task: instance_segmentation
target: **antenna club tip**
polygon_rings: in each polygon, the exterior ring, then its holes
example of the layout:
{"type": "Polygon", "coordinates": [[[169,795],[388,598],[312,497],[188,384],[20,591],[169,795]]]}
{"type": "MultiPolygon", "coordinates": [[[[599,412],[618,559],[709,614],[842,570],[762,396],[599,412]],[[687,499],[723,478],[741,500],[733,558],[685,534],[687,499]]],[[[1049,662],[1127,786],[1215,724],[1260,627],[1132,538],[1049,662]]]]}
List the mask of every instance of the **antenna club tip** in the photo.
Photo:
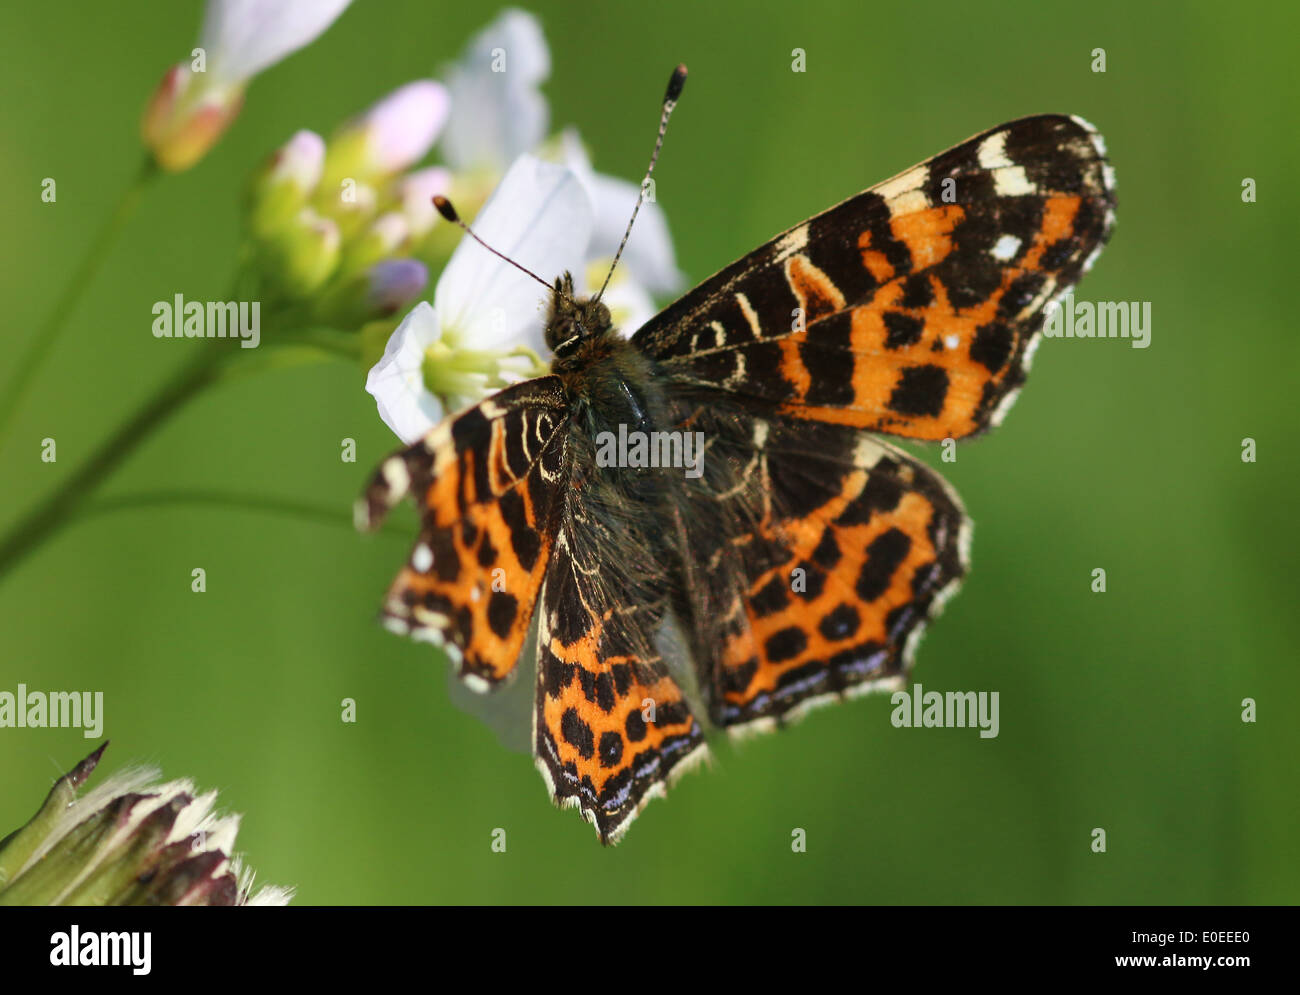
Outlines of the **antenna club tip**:
{"type": "Polygon", "coordinates": [[[683,64],[679,64],[674,70],[668,84],[665,100],[667,102],[675,102],[680,96],[684,87],[688,74],[687,67],[683,64]]]}
{"type": "Polygon", "coordinates": [[[459,217],[455,209],[449,200],[441,194],[437,194],[432,197],[433,204],[441,216],[446,220],[452,223],[459,223],[459,217]]]}

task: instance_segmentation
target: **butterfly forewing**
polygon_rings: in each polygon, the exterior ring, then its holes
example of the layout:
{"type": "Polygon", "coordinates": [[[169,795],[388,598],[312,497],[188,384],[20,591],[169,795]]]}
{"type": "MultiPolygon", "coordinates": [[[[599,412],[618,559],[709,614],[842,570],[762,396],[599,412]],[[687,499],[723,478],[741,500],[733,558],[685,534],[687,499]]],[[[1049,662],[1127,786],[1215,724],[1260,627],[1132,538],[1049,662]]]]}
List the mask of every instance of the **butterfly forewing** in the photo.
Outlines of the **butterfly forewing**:
{"type": "Polygon", "coordinates": [[[358,524],[374,529],[393,506],[409,494],[415,497],[421,516],[420,536],[384,600],[383,619],[395,631],[442,646],[460,662],[460,675],[478,689],[499,682],[511,674],[523,645],[558,527],[567,470],[566,432],[568,401],[560,378],[551,375],[512,386],[437,426],[423,439],[383,461],[357,507],[358,524]]]}
{"type": "Polygon", "coordinates": [[[919,439],[963,438],[994,425],[1021,385],[1048,303],[1072,287],[1103,244],[1113,220],[1113,182],[1099,135],[1078,118],[1050,115],[1027,118],[990,130],[793,228],[700,285],[640,329],[633,340],[677,383],[722,389],[760,410],[919,439]]]}

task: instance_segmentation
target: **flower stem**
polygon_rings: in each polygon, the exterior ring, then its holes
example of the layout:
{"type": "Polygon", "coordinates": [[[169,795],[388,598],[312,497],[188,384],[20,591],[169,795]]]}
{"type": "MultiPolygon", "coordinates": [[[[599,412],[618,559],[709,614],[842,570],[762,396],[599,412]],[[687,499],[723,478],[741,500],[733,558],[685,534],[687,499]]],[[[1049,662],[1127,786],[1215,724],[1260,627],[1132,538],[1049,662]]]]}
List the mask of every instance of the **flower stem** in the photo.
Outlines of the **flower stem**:
{"type": "Polygon", "coordinates": [[[6,435],[14,416],[45,361],[53,354],[55,344],[65,328],[68,319],[108,255],[108,249],[133,214],[150,182],[159,174],[152,157],[146,157],[104,224],[94,238],[47,319],[30,341],[7,388],[0,392],[0,440],[6,435]]]}
{"type": "MultiPolygon", "coordinates": [[[[277,515],[343,528],[349,531],[354,531],[353,518],[348,511],[277,498],[217,491],[176,489],[140,492],[100,499],[84,508],[81,517],[85,519],[93,516],[117,511],[192,506],[228,509],[277,515]]],[[[409,540],[409,530],[386,520],[377,532],[409,540]]]]}
{"type": "Polygon", "coordinates": [[[184,365],[65,481],[51,497],[38,505],[0,538],[0,581],[32,551],[74,517],[99,484],[156,429],[207,388],[224,379],[264,369],[298,365],[330,359],[333,353],[309,346],[268,347],[248,356],[222,348],[221,340],[203,340],[191,360],[184,365]]]}

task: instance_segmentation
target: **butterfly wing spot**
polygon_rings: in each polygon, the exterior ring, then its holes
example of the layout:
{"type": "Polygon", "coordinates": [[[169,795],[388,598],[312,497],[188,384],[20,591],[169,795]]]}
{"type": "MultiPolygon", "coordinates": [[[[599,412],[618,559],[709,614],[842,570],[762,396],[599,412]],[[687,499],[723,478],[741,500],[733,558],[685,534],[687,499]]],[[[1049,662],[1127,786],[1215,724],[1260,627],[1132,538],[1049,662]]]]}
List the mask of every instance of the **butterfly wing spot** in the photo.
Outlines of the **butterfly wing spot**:
{"type": "MultiPolygon", "coordinates": [[[[831,280],[805,256],[796,254],[786,259],[785,272],[787,281],[806,322],[810,323],[822,317],[844,308],[845,303],[843,295],[831,280]]],[[[758,328],[756,320],[750,328],[758,328]]],[[[742,295],[737,295],[738,303],[742,295]]]]}
{"type": "Polygon", "coordinates": [[[418,543],[414,548],[412,555],[411,562],[413,569],[420,573],[427,573],[433,565],[434,559],[433,553],[428,544],[422,543],[418,543]]]}
{"type": "Polygon", "coordinates": [[[912,209],[900,209],[900,205],[892,204],[890,226],[894,239],[905,247],[910,254],[912,272],[929,269],[939,264],[951,254],[954,248],[952,237],[954,230],[966,216],[965,210],[957,205],[945,205],[918,210],[912,209]]]}
{"type": "Polygon", "coordinates": [[[1015,258],[1022,243],[1021,239],[1017,236],[1009,234],[1001,235],[990,251],[996,260],[1008,262],[1015,258]]]}
{"type": "Polygon", "coordinates": [[[906,210],[928,210],[933,204],[925,190],[931,178],[929,163],[924,163],[913,167],[882,183],[873,188],[875,193],[889,203],[897,205],[900,213],[906,210]]]}
{"type": "Polygon", "coordinates": [[[385,482],[388,486],[388,490],[385,496],[388,500],[394,501],[399,500],[407,494],[410,488],[410,475],[406,468],[404,461],[396,457],[392,457],[384,462],[381,467],[381,473],[385,482]]]}
{"type": "Polygon", "coordinates": [[[800,252],[805,248],[808,238],[808,225],[804,223],[791,229],[774,241],[773,248],[775,258],[778,262],[783,261],[790,256],[800,252]]]}
{"type": "Polygon", "coordinates": [[[986,170],[994,170],[1015,165],[1007,156],[1006,145],[1008,134],[1007,130],[997,130],[979,142],[977,146],[977,160],[980,167],[986,170]]]}

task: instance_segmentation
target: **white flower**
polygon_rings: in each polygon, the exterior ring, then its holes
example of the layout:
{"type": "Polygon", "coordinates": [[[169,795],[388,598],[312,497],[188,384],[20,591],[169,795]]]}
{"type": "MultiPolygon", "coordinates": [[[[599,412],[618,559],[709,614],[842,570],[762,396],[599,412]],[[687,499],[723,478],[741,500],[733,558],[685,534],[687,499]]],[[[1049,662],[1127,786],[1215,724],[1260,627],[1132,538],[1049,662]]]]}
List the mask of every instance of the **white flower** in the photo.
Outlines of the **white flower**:
{"type": "MultiPolygon", "coordinates": [[[[590,193],[596,214],[595,230],[588,251],[588,259],[612,261],[637,201],[639,190],[636,184],[595,172],[576,130],[569,128],[561,135],[561,151],[564,163],[578,175],[590,193]]],[[[647,200],[642,203],[619,266],[645,289],[654,293],[671,293],[679,289],[684,280],[676,266],[675,256],[665,214],[658,203],[647,200]]],[[[592,290],[599,290],[599,282],[592,290]]]]}
{"type": "Polygon", "coordinates": [[[237,86],[311,42],[326,30],[348,6],[351,0],[209,0],[200,36],[200,46],[205,48],[210,85],[237,86]]]}
{"type": "Polygon", "coordinates": [[[247,82],[257,74],[314,40],[345,10],[351,0],[209,0],[198,47],[189,61],[179,63],[170,69],[149,102],[141,124],[142,137],[160,166],[173,172],[187,169],[202,158],[238,114],[247,82]]]}
{"type": "Polygon", "coordinates": [[[380,417],[404,443],[410,444],[423,436],[442,416],[442,402],[424,387],[423,368],[426,351],[441,337],[441,329],[435,309],[426,301],[420,301],[389,338],[384,354],[367,375],[366,389],[375,399],[380,417]]]}
{"type": "MultiPolygon", "coordinates": [[[[414,234],[435,223],[427,205],[433,193],[473,191],[514,165],[472,223],[476,234],[495,249],[549,281],[566,270],[572,272],[579,293],[594,294],[604,282],[640,192],[634,183],[596,173],[573,128],[543,150],[549,164],[526,153],[538,148],[547,130],[549,112],[538,87],[550,73],[550,56],[537,19],[519,10],[507,10],[473,39],[446,76],[450,111],[441,139],[442,154],[458,175],[430,169],[409,176],[398,189],[398,199],[414,234]]],[[[437,283],[433,305],[418,305],[397,328],[366,382],[385,422],[408,444],[420,438],[452,407],[474,402],[520,373],[516,360],[543,352],[543,311],[548,295],[532,280],[469,239],[462,240],[437,283]]],[[[658,204],[646,200],[603,298],[620,333],[631,334],[655,313],[651,292],[667,293],[682,286],[665,217],[658,204]]]]}
{"type": "MultiPolygon", "coordinates": [[[[459,171],[500,173],[517,155],[537,149],[546,132],[549,113],[538,87],[549,76],[550,58],[540,26],[533,16],[517,10],[508,10],[475,37],[447,76],[452,108],[440,146],[448,163],[459,171]]],[[[654,313],[650,295],[676,292],[684,282],[676,264],[665,214],[656,202],[644,202],[609,291],[609,301],[620,330],[628,335],[654,313]]],[[[595,172],[575,129],[569,128],[561,136],[558,150],[552,145],[548,151],[575,172],[587,189],[595,210],[595,231],[587,252],[586,261],[612,263],[639,193],[636,184],[595,172]]],[[[594,293],[604,281],[604,274],[586,289],[594,293]]],[[[583,283],[583,272],[575,271],[575,278],[583,283]]]]}
{"type": "Polygon", "coordinates": [[[550,74],[550,56],[540,25],[532,14],[509,8],[471,40],[446,77],[453,109],[441,145],[446,160],[455,170],[488,169],[498,172],[520,155],[534,150],[546,134],[549,121],[548,107],[538,88],[550,74]]]}
{"type": "MultiPolygon", "coordinates": [[[[375,397],[381,418],[408,445],[419,439],[441,419],[447,403],[475,403],[485,391],[526,374],[531,358],[544,348],[543,335],[549,293],[533,279],[469,239],[462,240],[438,281],[432,306],[421,301],[394,332],[381,359],[369,372],[365,388],[375,397]]],[[[586,247],[592,236],[594,218],[589,194],[571,169],[530,156],[520,156],[475,220],[474,231],[489,245],[549,282],[566,270],[580,275],[586,247]]]]}
{"type": "MultiPolygon", "coordinates": [[[[550,54],[536,18],[519,10],[507,10],[473,38],[446,78],[452,104],[441,146],[448,163],[458,170],[499,173],[520,153],[535,151],[545,134],[549,111],[538,87],[550,74],[550,54]]],[[[642,205],[608,294],[620,331],[630,335],[654,313],[649,294],[671,294],[682,286],[663,209],[651,199],[642,205]]],[[[611,264],[637,202],[637,184],[595,172],[576,132],[566,128],[554,153],[585,185],[595,210],[595,231],[585,259],[611,264]]],[[[605,279],[603,275],[588,290],[594,294],[605,279]]],[[[581,282],[583,273],[575,271],[574,277],[581,282]]]]}

